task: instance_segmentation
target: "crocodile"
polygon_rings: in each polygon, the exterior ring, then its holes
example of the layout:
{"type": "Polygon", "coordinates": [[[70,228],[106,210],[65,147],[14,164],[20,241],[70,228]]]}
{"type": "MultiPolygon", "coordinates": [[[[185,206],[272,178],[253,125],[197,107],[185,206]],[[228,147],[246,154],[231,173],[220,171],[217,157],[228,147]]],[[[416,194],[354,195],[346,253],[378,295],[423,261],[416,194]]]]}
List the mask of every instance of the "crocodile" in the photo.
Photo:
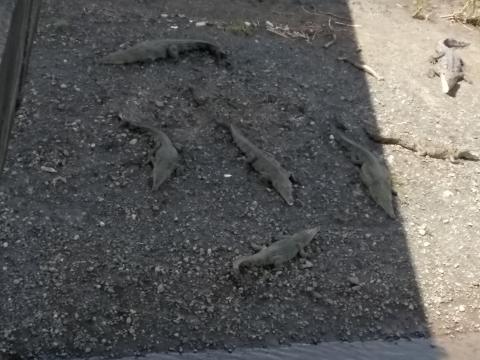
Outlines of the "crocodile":
{"type": "Polygon", "coordinates": [[[137,62],[154,61],[158,59],[169,59],[178,60],[180,55],[186,53],[194,51],[208,51],[218,61],[225,58],[226,54],[220,49],[218,45],[202,40],[180,39],[156,39],[154,40],[149,40],[138,43],[127,49],[116,51],[100,59],[98,63],[105,64],[128,64],[137,62]]]}
{"type": "Polygon", "coordinates": [[[365,147],[349,138],[344,133],[337,125],[333,130],[335,139],[350,151],[352,163],[360,166],[360,176],[361,180],[368,190],[371,197],[387,214],[391,218],[395,218],[392,195],[393,193],[390,175],[388,170],[380,159],[365,147]]]}
{"type": "Polygon", "coordinates": [[[430,57],[430,62],[436,66],[429,71],[429,77],[439,76],[441,80],[442,92],[449,95],[452,91],[461,80],[464,80],[469,83],[472,82],[466,78],[464,72],[464,63],[461,57],[454,51],[458,48],[463,48],[469,45],[469,43],[458,41],[451,38],[447,38],[438,42],[435,50],[436,54],[430,57]]]}
{"type": "Polygon", "coordinates": [[[123,122],[122,125],[147,131],[154,136],[155,146],[154,154],[150,160],[153,166],[152,175],[153,182],[152,189],[154,191],[158,190],[163,183],[169,178],[178,166],[179,156],[178,152],[167,135],[162,131],[155,127],[141,122],[137,122],[130,119],[122,118],[123,122]]]}
{"type": "Polygon", "coordinates": [[[260,149],[248,140],[236,126],[232,124],[222,124],[229,127],[233,139],[238,148],[247,156],[247,162],[251,164],[254,169],[259,173],[261,177],[271,183],[272,185],[289,206],[293,205],[294,201],[293,196],[293,186],[291,181],[292,175],[290,172],[283,168],[279,162],[270,155],[260,149]]]}
{"type": "Polygon", "coordinates": [[[427,156],[432,158],[448,160],[453,163],[458,163],[460,160],[479,161],[480,158],[469,150],[450,145],[438,143],[430,143],[423,139],[418,140],[406,134],[397,134],[390,132],[382,132],[377,129],[366,127],[365,130],[368,136],[374,141],[383,144],[397,145],[414,152],[422,156],[427,156]]]}
{"type": "Polygon", "coordinates": [[[234,260],[233,265],[233,270],[235,274],[239,274],[241,266],[266,266],[273,265],[274,267],[278,267],[284,263],[294,258],[298,255],[305,256],[305,249],[315,237],[320,230],[320,227],[314,227],[314,228],[303,230],[291,235],[282,235],[277,237],[277,240],[267,247],[265,247],[255,254],[246,256],[241,256],[234,260]]]}

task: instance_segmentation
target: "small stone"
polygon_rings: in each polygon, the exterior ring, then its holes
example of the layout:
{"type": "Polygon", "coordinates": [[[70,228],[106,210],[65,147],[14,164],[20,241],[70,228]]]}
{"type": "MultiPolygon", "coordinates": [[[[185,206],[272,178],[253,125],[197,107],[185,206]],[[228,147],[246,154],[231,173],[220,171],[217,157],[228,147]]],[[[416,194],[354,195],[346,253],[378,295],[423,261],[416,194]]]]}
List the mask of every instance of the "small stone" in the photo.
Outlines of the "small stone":
{"type": "Polygon", "coordinates": [[[100,227],[104,227],[105,226],[105,222],[101,221],[100,220],[99,225],[100,227]]]}
{"type": "Polygon", "coordinates": [[[163,284],[159,284],[157,288],[157,293],[163,293],[165,290],[165,286],[163,284]]]}
{"type": "Polygon", "coordinates": [[[229,178],[233,176],[230,174],[224,174],[225,179],[226,178],[229,178]]]}
{"type": "Polygon", "coordinates": [[[52,173],[56,173],[57,171],[57,170],[51,167],[43,166],[40,167],[41,171],[52,173]]]}
{"type": "Polygon", "coordinates": [[[267,20],[266,22],[265,20],[265,25],[268,27],[273,28],[274,27],[273,23],[267,20]]]}
{"type": "Polygon", "coordinates": [[[2,242],[2,247],[5,248],[7,248],[9,244],[7,243],[9,242],[4,242],[3,244],[2,242]]]}
{"type": "Polygon", "coordinates": [[[130,146],[131,145],[133,145],[137,144],[138,140],[139,139],[134,138],[133,139],[129,141],[130,146]]]}
{"type": "Polygon", "coordinates": [[[198,21],[200,22],[196,22],[195,26],[200,27],[206,26],[207,25],[207,21],[198,21]]]}
{"type": "Polygon", "coordinates": [[[168,14],[164,13],[162,13],[161,16],[163,18],[167,18],[168,16],[168,14]]]}
{"type": "Polygon", "coordinates": [[[447,198],[453,196],[454,194],[453,192],[449,190],[445,190],[444,192],[443,190],[442,197],[447,198]]]}
{"type": "Polygon", "coordinates": [[[179,28],[178,27],[177,25],[173,25],[171,26],[170,27],[170,28],[175,30],[179,28]]]}
{"type": "Polygon", "coordinates": [[[459,311],[461,312],[465,312],[466,308],[464,305],[460,305],[459,307],[459,311]]]}
{"type": "Polygon", "coordinates": [[[418,231],[421,236],[425,236],[426,234],[426,230],[424,228],[420,228],[418,231]]]}
{"type": "Polygon", "coordinates": [[[306,269],[311,268],[313,267],[313,263],[307,260],[305,260],[304,264],[301,265],[302,269],[306,269]]]}
{"type": "Polygon", "coordinates": [[[360,281],[358,277],[354,275],[350,276],[346,279],[350,282],[351,285],[357,286],[355,285],[360,285],[360,281]]]}
{"type": "Polygon", "coordinates": [[[77,234],[75,234],[73,238],[75,240],[79,240],[80,238],[81,237],[77,234]]]}
{"type": "Polygon", "coordinates": [[[60,88],[65,89],[68,87],[66,84],[62,83],[60,86],[60,88]]]}
{"type": "Polygon", "coordinates": [[[55,187],[56,185],[59,181],[60,181],[64,183],[65,184],[67,183],[67,179],[65,177],[61,176],[56,176],[58,177],[53,178],[52,183],[55,187]]]}

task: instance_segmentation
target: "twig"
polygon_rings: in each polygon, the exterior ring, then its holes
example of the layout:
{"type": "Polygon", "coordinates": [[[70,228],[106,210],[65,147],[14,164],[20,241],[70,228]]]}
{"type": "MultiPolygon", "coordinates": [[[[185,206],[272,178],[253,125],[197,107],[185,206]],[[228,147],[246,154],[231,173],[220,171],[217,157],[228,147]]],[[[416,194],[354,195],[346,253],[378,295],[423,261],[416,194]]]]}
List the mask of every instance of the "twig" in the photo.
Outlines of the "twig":
{"type": "Polygon", "coordinates": [[[332,18],[330,17],[329,19],[328,26],[330,30],[330,34],[332,38],[332,39],[323,45],[324,48],[327,49],[335,43],[337,39],[334,28],[332,27],[331,22],[332,18]]]}
{"type": "Polygon", "coordinates": [[[266,30],[273,33],[288,39],[296,38],[300,38],[304,39],[308,42],[310,42],[310,39],[308,35],[304,32],[303,32],[292,30],[288,27],[288,25],[282,27],[280,26],[276,26],[269,22],[268,21],[266,28],[266,30]]]}
{"type": "Polygon", "coordinates": [[[302,5],[302,9],[307,13],[313,15],[324,15],[334,17],[338,19],[343,20],[349,21],[350,19],[343,17],[340,16],[333,13],[329,12],[318,11],[316,10],[312,12],[308,10],[303,6],[302,5]]]}
{"type": "Polygon", "coordinates": [[[275,28],[267,27],[266,30],[273,33],[288,39],[290,39],[290,37],[279,31],[274,29],[275,28]]]}
{"type": "Polygon", "coordinates": [[[377,80],[382,81],[385,79],[381,76],[374,70],[369,66],[365,64],[361,64],[354,61],[346,57],[338,57],[337,60],[346,62],[363,71],[371,75],[377,79],[377,80]]]}
{"type": "Polygon", "coordinates": [[[349,27],[361,27],[361,25],[357,24],[349,24],[341,22],[335,21],[335,24],[349,27]]]}

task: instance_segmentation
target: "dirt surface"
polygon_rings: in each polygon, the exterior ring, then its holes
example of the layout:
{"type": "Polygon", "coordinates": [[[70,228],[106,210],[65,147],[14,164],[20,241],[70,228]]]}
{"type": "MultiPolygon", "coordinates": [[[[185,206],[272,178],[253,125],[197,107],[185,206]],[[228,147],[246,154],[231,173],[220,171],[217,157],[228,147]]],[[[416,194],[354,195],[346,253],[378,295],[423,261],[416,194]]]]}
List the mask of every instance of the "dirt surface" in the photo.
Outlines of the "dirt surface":
{"type": "Polygon", "coordinates": [[[322,47],[329,39],[328,16],[312,15],[307,1],[205,1],[81,1],[45,2],[24,101],[16,122],[7,168],[0,182],[0,280],[4,299],[0,304],[0,351],[22,355],[129,355],[151,351],[219,349],[339,340],[391,339],[478,331],[480,327],[479,248],[480,223],[479,163],[456,164],[425,158],[394,146],[383,149],[396,187],[398,220],[390,220],[370,199],[359,181],[358,170],[330,138],[329,120],[336,115],[349,125],[351,135],[382,155],[382,149],[367,140],[360,128],[364,122],[480,149],[479,101],[480,67],[479,32],[441,21],[413,21],[406,7],[386,1],[324,1],[322,8],[341,16],[332,20],[337,40],[328,50],[322,47]],[[219,64],[202,52],[188,55],[179,62],[163,61],[143,65],[107,66],[95,63],[100,56],[138,41],[160,37],[201,38],[219,43],[229,53],[230,68],[219,64]],[[231,275],[231,259],[252,252],[249,242],[268,243],[272,236],[318,225],[325,229],[309,248],[309,259],[296,259],[281,269],[252,269],[238,279],[231,275]],[[156,192],[151,192],[151,168],[145,164],[152,144],[148,136],[121,128],[116,114],[128,102],[138,105],[150,120],[167,132],[182,155],[182,168],[156,192]],[[254,143],[270,153],[295,175],[294,206],[290,207],[253,172],[218,121],[234,121],[254,143]],[[449,34],[473,43],[462,51],[473,85],[462,83],[455,97],[442,95],[439,80],[427,78],[428,61],[437,41],[449,34]],[[265,31],[265,20],[301,31],[316,30],[315,40],[290,39],[265,31]],[[386,79],[380,82],[336,58],[342,54],[370,65],[386,79]],[[260,24],[249,36],[244,30],[243,21],[260,24]],[[213,25],[196,26],[202,20],[213,25]],[[344,26],[353,22],[361,27],[344,26]]]}

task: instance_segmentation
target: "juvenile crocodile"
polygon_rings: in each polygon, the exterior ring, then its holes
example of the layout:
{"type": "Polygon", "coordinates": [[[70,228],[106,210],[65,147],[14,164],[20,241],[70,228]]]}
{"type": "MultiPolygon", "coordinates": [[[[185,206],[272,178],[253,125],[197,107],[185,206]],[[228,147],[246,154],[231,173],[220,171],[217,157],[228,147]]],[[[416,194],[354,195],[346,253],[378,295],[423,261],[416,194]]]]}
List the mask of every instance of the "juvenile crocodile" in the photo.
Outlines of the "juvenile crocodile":
{"type": "Polygon", "coordinates": [[[144,123],[132,121],[131,119],[122,118],[124,125],[135,128],[147,131],[153,135],[155,143],[155,147],[154,154],[151,160],[153,166],[152,175],[153,180],[152,189],[155,191],[168,179],[178,166],[179,155],[168,136],[162,131],[157,128],[144,123]]]}
{"type": "Polygon", "coordinates": [[[391,180],[388,169],[379,158],[363,146],[348,138],[337,125],[334,129],[334,135],[336,140],[341,142],[350,152],[352,162],[355,164],[360,165],[360,177],[363,183],[367,188],[372,198],[391,218],[395,218],[395,214],[393,206],[391,180]]]}
{"type": "Polygon", "coordinates": [[[310,244],[310,243],[320,230],[320,227],[317,227],[300,231],[292,235],[284,235],[277,238],[279,239],[269,246],[264,248],[257,253],[249,256],[241,256],[234,260],[233,265],[233,269],[234,273],[239,274],[241,266],[267,266],[271,265],[278,267],[282,264],[294,258],[298,253],[301,257],[305,255],[304,248],[310,244]]]}
{"type": "Polygon", "coordinates": [[[456,164],[460,159],[474,161],[479,161],[480,158],[468,150],[449,145],[437,143],[430,143],[422,139],[418,140],[406,134],[395,134],[390,132],[386,133],[370,127],[366,127],[365,130],[369,137],[376,142],[386,144],[398,145],[404,148],[412,151],[422,156],[428,156],[432,158],[448,160],[456,164]]]}
{"type": "Polygon", "coordinates": [[[218,61],[226,57],[226,54],[220,49],[218,45],[205,41],[200,40],[180,39],[157,39],[144,41],[124,50],[119,50],[108,55],[100,59],[98,63],[107,64],[128,64],[137,62],[154,61],[158,59],[166,59],[170,58],[174,60],[178,60],[180,55],[186,53],[194,51],[207,51],[218,61]]]}
{"type": "Polygon", "coordinates": [[[460,56],[456,53],[455,49],[465,47],[469,45],[469,43],[461,42],[451,38],[447,38],[438,42],[435,50],[436,54],[430,57],[430,63],[437,65],[429,72],[429,76],[432,77],[436,75],[441,78],[442,92],[446,94],[450,93],[457,83],[463,80],[471,82],[465,78],[464,71],[464,63],[460,56]]]}
{"type": "Polygon", "coordinates": [[[227,126],[229,127],[233,139],[238,148],[247,156],[247,162],[251,164],[254,169],[259,173],[261,177],[269,181],[285,201],[289,205],[293,205],[294,201],[293,196],[293,188],[291,180],[292,174],[282,167],[278,161],[268,154],[257,147],[247,139],[235,125],[231,124],[227,126]]]}

